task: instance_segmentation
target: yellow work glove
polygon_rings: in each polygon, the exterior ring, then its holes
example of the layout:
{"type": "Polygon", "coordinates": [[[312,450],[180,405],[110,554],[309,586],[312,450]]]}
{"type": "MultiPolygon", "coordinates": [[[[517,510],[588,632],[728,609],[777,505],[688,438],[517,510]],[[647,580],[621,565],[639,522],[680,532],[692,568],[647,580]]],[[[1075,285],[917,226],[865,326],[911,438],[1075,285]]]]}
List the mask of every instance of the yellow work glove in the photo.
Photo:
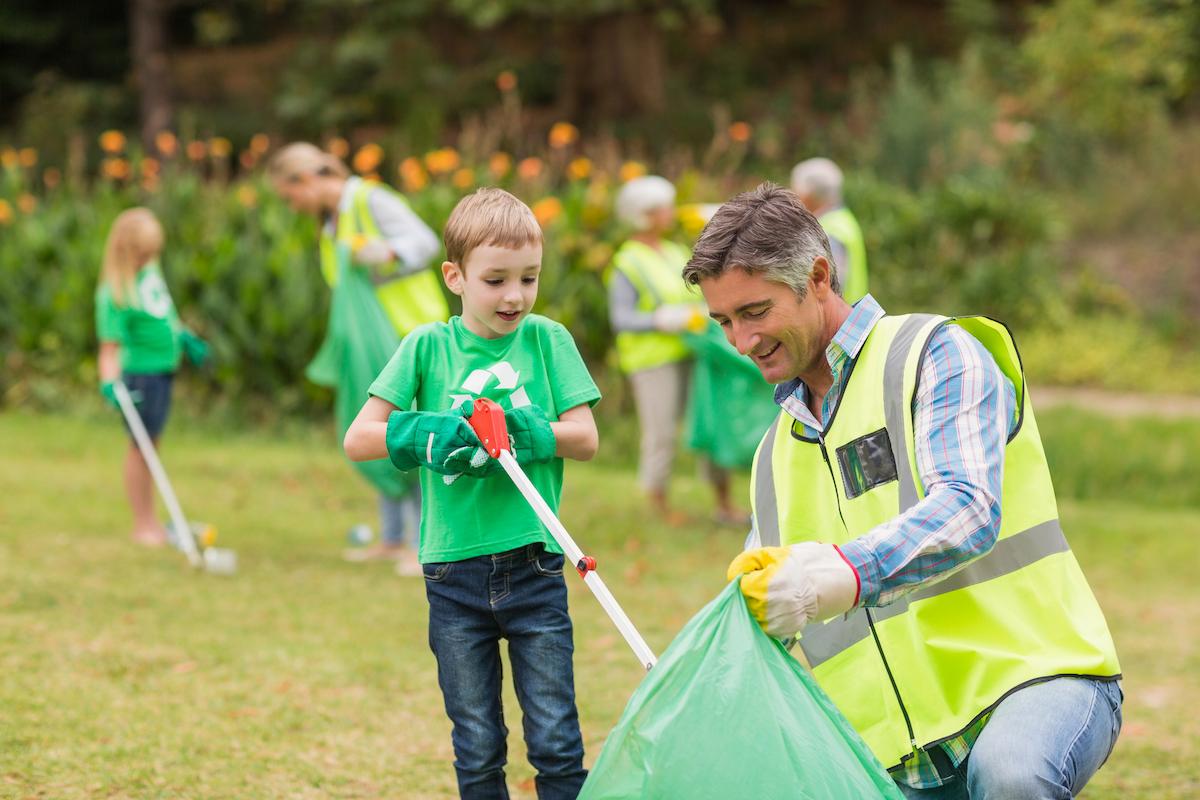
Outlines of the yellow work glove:
{"type": "Polygon", "coordinates": [[[727,580],[734,580],[741,574],[740,589],[753,616],[767,634],[781,638],[791,636],[802,630],[811,621],[821,621],[845,613],[855,607],[858,599],[859,583],[856,572],[834,545],[811,542],[804,542],[786,547],[770,547],[748,550],[735,557],[727,569],[727,580]]]}

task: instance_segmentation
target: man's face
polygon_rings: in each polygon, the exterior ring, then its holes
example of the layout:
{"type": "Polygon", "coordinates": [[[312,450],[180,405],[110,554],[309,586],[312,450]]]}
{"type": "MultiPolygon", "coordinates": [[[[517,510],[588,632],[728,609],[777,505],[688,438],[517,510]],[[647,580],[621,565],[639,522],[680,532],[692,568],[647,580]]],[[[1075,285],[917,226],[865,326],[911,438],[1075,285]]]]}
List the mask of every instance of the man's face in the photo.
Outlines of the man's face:
{"type": "Polygon", "coordinates": [[[825,315],[811,281],[805,299],[800,299],[788,285],[766,280],[761,274],[753,274],[735,267],[717,277],[701,280],[699,284],[712,317],[721,327],[731,345],[754,362],[768,382],[775,384],[783,383],[815,370],[826,356],[825,315]]]}
{"type": "Polygon", "coordinates": [[[542,245],[534,244],[514,249],[491,245],[478,246],[467,254],[463,266],[448,262],[443,263],[443,275],[449,289],[462,298],[464,325],[472,332],[489,340],[514,332],[522,319],[529,314],[536,299],[541,265],[542,245]]]}

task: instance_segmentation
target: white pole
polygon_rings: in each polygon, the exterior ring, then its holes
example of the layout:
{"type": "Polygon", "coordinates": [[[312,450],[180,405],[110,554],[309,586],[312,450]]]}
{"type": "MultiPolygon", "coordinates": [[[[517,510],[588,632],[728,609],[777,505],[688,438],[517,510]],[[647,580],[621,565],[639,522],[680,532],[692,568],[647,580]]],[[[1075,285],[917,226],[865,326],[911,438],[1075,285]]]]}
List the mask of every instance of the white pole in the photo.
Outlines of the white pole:
{"type": "Polygon", "coordinates": [[[181,548],[192,567],[201,568],[204,562],[198,550],[189,524],[184,516],[168,478],[140,416],[123,382],[117,380],[114,384],[114,392],[137,445],[169,512],[181,548]]]}
{"type": "MultiPolygon", "coordinates": [[[[528,478],[509,450],[501,450],[498,459],[501,465],[529,504],[563,550],[570,565],[577,565],[584,557],[583,553],[554,513],[528,478]]],[[[607,613],[646,670],[654,666],[657,659],[595,570],[588,570],[584,576],[584,581],[607,613]]]]}

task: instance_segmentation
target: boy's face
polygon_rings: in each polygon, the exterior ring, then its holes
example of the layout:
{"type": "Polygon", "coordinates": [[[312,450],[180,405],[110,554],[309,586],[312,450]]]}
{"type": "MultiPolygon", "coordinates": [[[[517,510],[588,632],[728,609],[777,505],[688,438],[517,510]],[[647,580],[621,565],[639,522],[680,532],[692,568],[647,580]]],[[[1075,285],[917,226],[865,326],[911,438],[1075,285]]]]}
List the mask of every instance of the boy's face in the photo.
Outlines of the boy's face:
{"type": "Polygon", "coordinates": [[[449,289],[462,298],[462,319],[468,330],[484,338],[493,339],[512,333],[525,315],[529,313],[536,299],[543,246],[534,244],[514,249],[491,245],[477,247],[468,253],[462,265],[447,261],[442,264],[443,277],[449,289]]]}

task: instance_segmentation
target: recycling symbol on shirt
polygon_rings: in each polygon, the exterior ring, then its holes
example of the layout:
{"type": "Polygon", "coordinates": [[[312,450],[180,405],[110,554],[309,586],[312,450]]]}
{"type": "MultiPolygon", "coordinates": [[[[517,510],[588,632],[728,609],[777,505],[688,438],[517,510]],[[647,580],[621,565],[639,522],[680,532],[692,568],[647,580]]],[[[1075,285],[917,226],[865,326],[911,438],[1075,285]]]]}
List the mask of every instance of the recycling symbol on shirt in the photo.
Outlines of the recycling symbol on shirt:
{"type": "Polygon", "coordinates": [[[167,317],[171,308],[171,298],[161,275],[156,272],[150,272],[141,281],[137,289],[143,312],[151,316],[159,319],[167,317]]]}
{"type": "Polygon", "coordinates": [[[462,387],[467,393],[450,393],[453,401],[452,409],[456,409],[465,403],[483,395],[484,390],[495,380],[496,388],[510,390],[508,401],[509,410],[532,405],[524,387],[519,385],[520,372],[516,370],[506,361],[501,361],[486,369],[474,369],[463,382],[462,387]]]}

